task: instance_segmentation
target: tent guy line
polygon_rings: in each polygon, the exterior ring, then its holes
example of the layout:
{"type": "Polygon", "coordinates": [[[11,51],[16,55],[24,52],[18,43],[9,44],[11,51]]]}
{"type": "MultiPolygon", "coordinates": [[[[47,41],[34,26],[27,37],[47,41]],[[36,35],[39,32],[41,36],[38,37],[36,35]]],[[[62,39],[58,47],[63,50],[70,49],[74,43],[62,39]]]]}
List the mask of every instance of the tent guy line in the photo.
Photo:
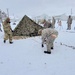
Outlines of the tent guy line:
{"type": "MultiPolygon", "coordinates": [[[[75,46],[70,46],[61,42],[58,44],[63,45],[70,48],[75,49],[75,46]]],[[[57,43],[59,42],[54,42],[57,43]]]]}

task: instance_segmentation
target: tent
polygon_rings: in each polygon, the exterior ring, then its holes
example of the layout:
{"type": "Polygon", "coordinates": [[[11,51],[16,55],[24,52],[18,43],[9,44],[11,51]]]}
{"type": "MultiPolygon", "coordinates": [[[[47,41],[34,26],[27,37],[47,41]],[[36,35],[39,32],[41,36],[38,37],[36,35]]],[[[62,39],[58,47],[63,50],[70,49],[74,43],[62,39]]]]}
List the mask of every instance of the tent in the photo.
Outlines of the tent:
{"type": "Polygon", "coordinates": [[[44,28],[36,23],[26,15],[25,15],[16,27],[13,32],[13,36],[37,36],[38,34],[38,30],[44,28]]]}

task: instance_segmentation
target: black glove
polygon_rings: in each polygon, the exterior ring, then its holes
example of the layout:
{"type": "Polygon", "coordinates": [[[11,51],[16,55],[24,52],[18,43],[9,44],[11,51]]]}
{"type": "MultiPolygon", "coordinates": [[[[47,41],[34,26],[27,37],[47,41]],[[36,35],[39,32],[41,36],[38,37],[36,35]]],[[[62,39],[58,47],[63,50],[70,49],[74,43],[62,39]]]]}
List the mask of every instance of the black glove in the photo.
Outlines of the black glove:
{"type": "Polygon", "coordinates": [[[42,46],[43,47],[44,47],[43,43],[42,46]]]}
{"type": "Polygon", "coordinates": [[[7,22],[10,23],[12,22],[7,22]]]}
{"type": "Polygon", "coordinates": [[[13,33],[13,30],[12,31],[13,33]]]}
{"type": "Polygon", "coordinates": [[[8,21],[7,21],[7,23],[12,23],[8,21]]]}

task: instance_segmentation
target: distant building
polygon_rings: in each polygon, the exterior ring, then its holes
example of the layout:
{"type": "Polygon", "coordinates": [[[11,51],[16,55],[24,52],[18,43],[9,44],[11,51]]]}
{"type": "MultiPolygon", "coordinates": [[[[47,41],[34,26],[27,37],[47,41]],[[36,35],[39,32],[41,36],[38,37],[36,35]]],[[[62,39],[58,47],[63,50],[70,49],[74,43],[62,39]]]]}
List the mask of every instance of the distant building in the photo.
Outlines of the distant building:
{"type": "MultiPolygon", "coordinates": [[[[45,14],[38,16],[32,18],[35,22],[39,24],[42,20],[43,19],[48,20],[46,21],[51,20],[52,20],[52,16],[49,16],[45,14]]],[[[67,21],[68,17],[68,14],[67,16],[64,12],[64,14],[58,15],[53,15],[53,16],[56,20],[67,21]]],[[[75,16],[72,16],[72,19],[75,20],[75,16]]]]}
{"type": "Polygon", "coordinates": [[[45,14],[38,16],[32,18],[35,22],[39,24],[43,19],[47,20],[47,21],[51,19],[51,17],[45,14]]]}

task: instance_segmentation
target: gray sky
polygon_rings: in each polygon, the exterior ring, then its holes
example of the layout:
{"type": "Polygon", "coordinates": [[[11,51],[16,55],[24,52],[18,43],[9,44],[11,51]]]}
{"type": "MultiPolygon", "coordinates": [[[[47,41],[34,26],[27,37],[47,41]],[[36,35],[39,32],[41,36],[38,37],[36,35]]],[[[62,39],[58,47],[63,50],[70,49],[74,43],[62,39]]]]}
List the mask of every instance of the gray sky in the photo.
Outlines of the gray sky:
{"type": "Polygon", "coordinates": [[[9,11],[9,15],[13,15],[14,14],[16,16],[22,16],[26,14],[26,15],[31,16],[36,16],[44,14],[48,14],[49,16],[58,15],[65,13],[68,15],[71,14],[71,8],[72,10],[73,15],[75,15],[75,0],[0,0],[0,9],[3,11],[7,12],[6,8],[7,9],[8,7],[9,11]]]}

